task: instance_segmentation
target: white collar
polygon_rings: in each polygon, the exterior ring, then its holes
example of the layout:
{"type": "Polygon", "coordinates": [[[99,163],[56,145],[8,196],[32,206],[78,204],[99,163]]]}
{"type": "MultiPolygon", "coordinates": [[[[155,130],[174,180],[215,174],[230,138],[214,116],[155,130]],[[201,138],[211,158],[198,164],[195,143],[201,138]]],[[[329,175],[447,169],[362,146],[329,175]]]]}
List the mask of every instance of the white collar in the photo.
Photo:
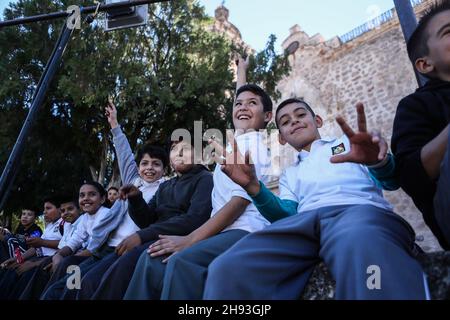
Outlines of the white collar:
{"type": "Polygon", "coordinates": [[[320,146],[324,145],[328,143],[331,143],[337,140],[337,138],[329,137],[323,137],[323,138],[315,140],[311,145],[310,151],[302,150],[298,153],[297,158],[297,163],[300,163],[301,160],[306,158],[320,146]]]}

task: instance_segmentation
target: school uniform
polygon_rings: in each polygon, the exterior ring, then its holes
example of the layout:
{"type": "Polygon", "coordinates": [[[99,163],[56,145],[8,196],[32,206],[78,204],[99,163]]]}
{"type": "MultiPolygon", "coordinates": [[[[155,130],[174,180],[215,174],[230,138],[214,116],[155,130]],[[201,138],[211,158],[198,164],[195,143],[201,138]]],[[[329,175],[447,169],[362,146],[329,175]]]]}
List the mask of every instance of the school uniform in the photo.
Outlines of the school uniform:
{"type": "Polygon", "coordinates": [[[177,235],[187,235],[201,225],[209,218],[211,210],[211,196],[204,197],[211,194],[213,183],[211,174],[203,165],[196,165],[189,172],[171,179],[161,184],[155,195],[147,204],[142,197],[129,198],[129,213],[134,222],[141,228],[137,233],[141,239],[142,244],[119,257],[107,257],[108,259],[97,264],[82,280],[82,289],[78,294],[78,298],[96,300],[100,299],[115,300],[122,299],[126,291],[137,261],[141,253],[162,234],[177,235]]]}
{"type": "MultiPolygon", "coordinates": [[[[109,214],[110,209],[105,207],[101,206],[94,215],[85,213],[77,219],[80,220],[76,228],[71,237],[67,240],[66,245],[74,253],[83,248],[89,241],[92,236],[95,225],[105,216],[109,214]]],[[[61,261],[56,270],[52,275],[41,297],[41,300],[55,300],[59,299],[63,291],[66,287],[66,282],[68,277],[67,272],[67,267],[71,265],[78,265],[90,257],[71,255],[66,257],[61,261]]]]}
{"type": "MultiPolygon", "coordinates": [[[[248,200],[250,203],[242,214],[232,224],[228,226],[220,233],[181,251],[171,257],[166,265],[162,263],[163,258],[153,258],[145,251],[141,254],[132,279],[125,295],[125,299],[133,300],[166,299],[184,300],[189,299],[202,299],[204,284],[206,277],[208,265],[218,256],[247,234],[263,229],[271,223],[263,217],[252,203],[250,198],[243,188],[236,184],[221,170],[220,166],[216,166],[213,177],[214,185],[211,198],[213,208],[211,213],[212,217],[234,197],[238,197],[248,200]],[[184,280],[189,277],[188,283],[184,280]]],[[[236,142],[241,153],[244,154],[250,151],[258,178],[264,182],[269,182],[271,166],[267,146],[263,143],[264,135],[258,132],[251,132],[236,137],[236,142]]]]}
{"type": "Polygon", "coordinates": [[[285,170],[280,178],[280,196],[276,197],[261,183],[261,192],[252,199],[263,215],[276,222],[264,229],[248,235],[215,260],[209,267],[204,296],[205,299],[262,299],[299,299],[316,264],[323,259],[336,281],[336,299],[424,299],[426,294],[423,270],[414,257],[414,232],[407,222],[394,213],[365,166],[353,163],[331,164],[330,159],[333,155],[350,151],[349,139],[343,137],[339,139],[319,139],[312,144],[310,152],[302,151],[297,164],[285,170]]]}
{"type": "MultiPolygon", "coordinates": [[[[52,257],[46,257],[40,265],[40,266],[34,269],[32,274],[30,278],[25,285],[22,290],[18,289],[19,293],[18,300],[32,300],[39,299],[49,280],[51,275],[50,270],[44,270],[44,266],[45,267],[52,262],[52,257]]],[[[78,218],[75,222],[71,223],[66,222],[63,227],[64,229],[64,233],[58,245],[58,249],[62,249],[67,245],[68,241],[73,235],[77,227],[82,220],[78,218]]]]}
{"type": "MultiPolygon", "coordinates": [[[[21,293],[33,275],[36,268],[34,268],[18,276],[15,270],[8,270],[2,278],[0,282],[0,299],[17,300],[21,293]]],[[[62,218],[61,218],[53,222],[47,224],[41,238],[44,240],[61,240],[62,236],[60,227],[62,224],[62,218]]],[[[57,249],[42,247],[40,248],[36,248],[37,254],[36,256],[31,258],[30,261],[41,261],[42,264],[47,258],[52,256],[57,249]]]]}

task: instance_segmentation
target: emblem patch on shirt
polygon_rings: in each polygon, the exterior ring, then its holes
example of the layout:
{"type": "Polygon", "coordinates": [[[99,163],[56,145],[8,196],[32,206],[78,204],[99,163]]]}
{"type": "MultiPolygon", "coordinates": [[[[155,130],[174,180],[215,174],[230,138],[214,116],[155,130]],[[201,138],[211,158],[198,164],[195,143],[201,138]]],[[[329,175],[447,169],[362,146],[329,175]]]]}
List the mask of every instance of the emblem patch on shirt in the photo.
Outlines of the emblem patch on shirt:
{"type": "Polygon", "coordinates": [[[338,155],[344,153],[346,151],[344,143],[339,144],[338,146],[332,147],[332,155],[335,156],[333,155],[338,155]]]}

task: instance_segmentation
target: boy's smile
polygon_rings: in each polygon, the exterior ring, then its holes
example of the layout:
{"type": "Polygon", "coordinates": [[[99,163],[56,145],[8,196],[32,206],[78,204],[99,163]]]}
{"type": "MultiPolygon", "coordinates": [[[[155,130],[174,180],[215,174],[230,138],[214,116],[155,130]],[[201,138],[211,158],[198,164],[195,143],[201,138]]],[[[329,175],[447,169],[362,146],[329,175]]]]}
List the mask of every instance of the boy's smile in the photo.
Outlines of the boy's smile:
{"type": "Polygon", "coordinates": [[[304,149],[309,152],[311,144],[316,140],[321,138],[318,130],[322,125],[322,119],[318,116],[313,116],[310,111],[307,110],[303,104],[295,102],[284,106],[277,114],[277,121],[280,132],[280,141],[283,145],[287,143],[292,146],[298,151],[304,149]]]}
{"type": "Polygon", "coordinates": [[[257,95],[250,91],[243,91],[236,99],[235,104],[233,108],[233,123],[236,130],[255,130],[264,129],[266,122],[270,121],[271,113],[267,112],[264,112],[264,107],[262,103],[261,98],[257,95]]]}
{"type": "Polygon", "coordinates": [[[139,164],[139,174],[142,179],[147,182],[150,183],[154,182],[162,177],[164,173],[164,166],[161,160],[157,158],[152,158],[147,152],[142,158],[139,164]]]}

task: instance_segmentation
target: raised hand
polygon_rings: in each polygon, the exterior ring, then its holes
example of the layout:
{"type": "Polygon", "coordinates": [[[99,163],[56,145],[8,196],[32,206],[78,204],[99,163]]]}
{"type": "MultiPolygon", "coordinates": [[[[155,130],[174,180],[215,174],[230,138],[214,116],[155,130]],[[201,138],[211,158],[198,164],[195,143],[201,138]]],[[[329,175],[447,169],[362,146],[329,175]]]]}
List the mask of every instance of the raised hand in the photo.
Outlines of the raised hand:
{"type": "Polygon", "coordinates": [[[333,156],[330,160],[333,163],[339,163],[350,162],[368,165],[374,165],[383,160],[387,156],[388,146],[386,140],[382,138],[380,133],[375,131],[369,134],[367,131],[366,115],[365,117],[364,107],[362,103],[358,103],[356,106],[357,111],[358,133],[354,132],[342,117],[337,117],[336,120],[349,140],[351,145],[351,150],[346,154],[333,156]]]}
{"type": "Polygon", "coordinates": [[[108,103],[106,107],[105,108],[105,114],[112,129],[118,127],[117,114],[117,110],[115,106],[112,102],[113,101],[108,101],[108,103]]]}
{"type": "Polygon", "coordinates": [[[222,150],[221,163],[221,169],[230,179],[243,188],[251,195],[255,195],[259,193],[260,187],[258,179],[256,174],[254,165],[251,161],[249,151],[243,156],[238,149],[237,144],[232,133],[228,130],[227,134],[228,140],[231,146],[231,152],[228,152],[222,148],[216,141],[210,141],[215,150],[222,150]]]}
{"type": "Polygon", "coordinates": [[[125,200],[131,197],[132,198],[138,196],[143,193],[135,186],[130,184],[128,185],[122,186],[119,191],[119,195],[120,199],[125,200]]]}

